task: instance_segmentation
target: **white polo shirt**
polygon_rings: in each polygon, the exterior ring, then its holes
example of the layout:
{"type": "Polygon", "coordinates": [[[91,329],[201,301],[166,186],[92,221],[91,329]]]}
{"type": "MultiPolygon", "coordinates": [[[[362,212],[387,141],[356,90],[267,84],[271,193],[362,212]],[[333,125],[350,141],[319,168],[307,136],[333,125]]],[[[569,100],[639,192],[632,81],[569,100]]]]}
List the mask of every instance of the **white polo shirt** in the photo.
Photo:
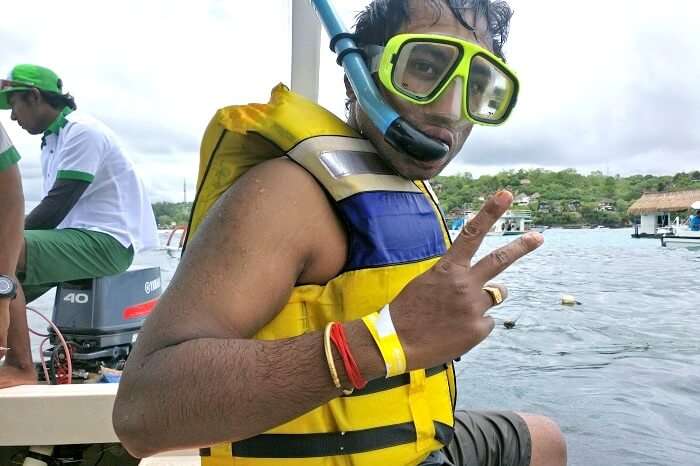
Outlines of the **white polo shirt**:
{"type": "Polygon", "coordinates": [[[5,131],[2,125],[0,125],[0,172],[15,164],[20,158],[18,153],[14,147],[9,137],[5,131]]]}
{"type": "Polygon", "coordinates": [[[136,251],[159,246],[156,224],[152,208],[142,183],[113,132],[101,122],[76,110],[66,115],[62,114],[44,137],[41,157],[43,177],[43,196],[47,195],[58,179],[87,181],[91,183],[78,201],[57,228],[80,228],[109,234],[126,247],[133,245],[136,251]]]}

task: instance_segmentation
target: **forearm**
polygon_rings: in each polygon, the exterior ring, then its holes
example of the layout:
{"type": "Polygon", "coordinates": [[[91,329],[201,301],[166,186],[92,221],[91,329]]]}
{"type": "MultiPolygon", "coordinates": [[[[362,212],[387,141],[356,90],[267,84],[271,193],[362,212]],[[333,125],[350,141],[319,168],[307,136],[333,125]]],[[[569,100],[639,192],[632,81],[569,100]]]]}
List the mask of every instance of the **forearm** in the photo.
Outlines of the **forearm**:
{"type": "Polygon", "coordinates": [[[17,263],[22,246],[23,236],[24,201],[19,173],[16,167],[12,167],[0,173],[0,200],[3,206],[3,217],[0,223],[0,274],[10,275],[14,276],[17,263]]]}
{"type": "MultiPolygon", "coordinates": [[[[332,384],[323,348],[323,332],[317,332],[290,339],[270,341],[238,339],[204,339],[194,340],[161,350],[140,360],[130,360],[119,390],[130,394],[118,397],[114,414],[115,427],[121,440],[132,453],[142,457],[166,450],[207,446],[220,442],[232,442],[256,435],[297,417],[339,396],[341,392],[332,384]],[[129,383],[138,380],[139,390],[132,390],[129,383]]],[[[374,379],[384,375],[384,365],[371,337],[360,320],[345,325],[349,344],[365,378],[374,379]]],[[[340,357],[334,352],[337,369],[344,387],[349,387],[340,357]]]]}
{"type": "Polygon", "coordinates": [[[57,227],[75,205],[89,185],[88,182],[73,180],[57,180],[51,190],[35,209],[34,208],[24,221],[26,229],[40,230],[53,229],[57,227]]]}

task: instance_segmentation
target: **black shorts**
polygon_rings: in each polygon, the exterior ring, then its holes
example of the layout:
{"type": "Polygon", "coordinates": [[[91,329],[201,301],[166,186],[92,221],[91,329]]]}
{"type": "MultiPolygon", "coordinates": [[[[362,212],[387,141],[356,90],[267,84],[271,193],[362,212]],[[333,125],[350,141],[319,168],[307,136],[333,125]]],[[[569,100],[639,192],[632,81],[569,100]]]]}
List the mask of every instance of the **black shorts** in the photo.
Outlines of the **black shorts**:
{"type": "Polygon", "coordinates": [[[494,412],[456,411],[455,416],[455,432],[452,442],[441,450],[430,455],[420,466],[529,466],[531,457],[531,439],[528,427],[523,418],[513,412],[494,412]]]}

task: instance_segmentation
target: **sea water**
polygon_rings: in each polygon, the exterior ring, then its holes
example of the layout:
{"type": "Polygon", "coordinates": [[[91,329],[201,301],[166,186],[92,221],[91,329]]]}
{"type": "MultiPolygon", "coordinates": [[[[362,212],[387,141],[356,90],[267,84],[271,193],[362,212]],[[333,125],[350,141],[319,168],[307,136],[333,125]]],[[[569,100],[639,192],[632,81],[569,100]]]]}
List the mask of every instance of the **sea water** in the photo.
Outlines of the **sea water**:
{"type": "MultiPolygon", "coordinates": [[[[630,238],[631,230],[549,230],[544,233],[545,243],[539,250],[515,264],[495,280],[508,286],[510,296],[504,304],[490,312],[497,324],[491,336],[457,363],[459,409],[503,409],[548,415],[559,423],[568,441],[570,466],[700,465],[700,250],[662,248],[659,240],[630,238]],[[561,294],[571,294],[582,304],[574,306],[561,305],[561,294]],[[515,328],[507,330],[502,322],[517,319],[515,328]]],[[[135,263],[160,265],[166,285],[177,267],[178,259],[166,251],[152,251],[138,256],[135,263]]],[[[514,237],[487,237],[478,256],[511,241],[514,237]]],[[[41,309],[50,312],[53,297],[51,292],[34,303],[41,309]]],[[[30,315],[30,324],[42,330],[46,325],[30,315]]],[[[35,353],[39,339],[33,338],[35,353]]]]}

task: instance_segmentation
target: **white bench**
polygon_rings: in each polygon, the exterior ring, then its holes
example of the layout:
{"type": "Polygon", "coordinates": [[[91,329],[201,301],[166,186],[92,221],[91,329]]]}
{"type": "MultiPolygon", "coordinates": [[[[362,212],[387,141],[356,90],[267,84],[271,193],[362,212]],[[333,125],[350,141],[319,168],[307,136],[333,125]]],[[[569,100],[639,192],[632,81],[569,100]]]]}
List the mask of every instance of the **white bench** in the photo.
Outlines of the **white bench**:
{"type": "MultiPolygon", "coordinates": [[[[74,385],[27,385],[0,390],[0,447],[9,446],[88,444],[119,443],[112,426],[112,409],[116,395],[118,384],[78,384],[74,385]]],[[[141,461],[139,465],[160,466],[200,466],[198,451],[177,451],[154,456],[141,461]]]]}

